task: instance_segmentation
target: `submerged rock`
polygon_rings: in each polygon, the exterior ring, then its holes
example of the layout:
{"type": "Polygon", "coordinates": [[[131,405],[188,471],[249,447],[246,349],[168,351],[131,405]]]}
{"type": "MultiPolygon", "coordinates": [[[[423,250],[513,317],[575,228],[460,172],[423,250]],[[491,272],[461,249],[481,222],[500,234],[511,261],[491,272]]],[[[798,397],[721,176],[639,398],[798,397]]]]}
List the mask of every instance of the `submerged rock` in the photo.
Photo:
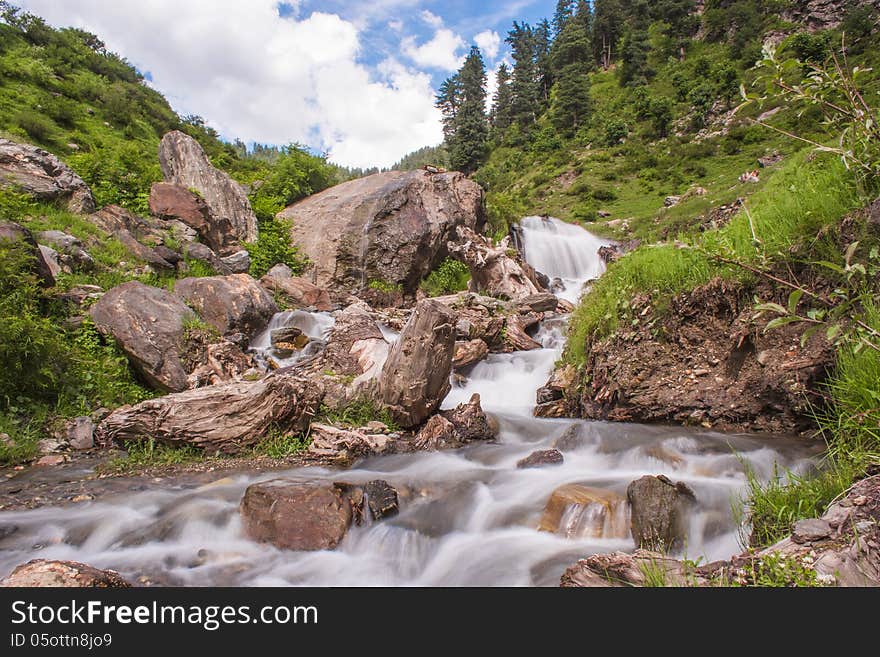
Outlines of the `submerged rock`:
{"type": "Polygon", "coordinates": [[[540,450],[533,452],[528,456],[518,461],[516,465],[518,469],[523,469],[536,468],[551,465],[558,465],[563,463],[564,459],[563,455],[558,449],[549,449],[547,450],[540,450]]]}
{"type": "Polygon", "coordinates": [[[622,538],[628,534],[625,499],[616,492],[575,484],[566,484],[556,489],[549,498],[539,523],[538,530],[556,533],[569,538],[591,537],[622,538]]]}

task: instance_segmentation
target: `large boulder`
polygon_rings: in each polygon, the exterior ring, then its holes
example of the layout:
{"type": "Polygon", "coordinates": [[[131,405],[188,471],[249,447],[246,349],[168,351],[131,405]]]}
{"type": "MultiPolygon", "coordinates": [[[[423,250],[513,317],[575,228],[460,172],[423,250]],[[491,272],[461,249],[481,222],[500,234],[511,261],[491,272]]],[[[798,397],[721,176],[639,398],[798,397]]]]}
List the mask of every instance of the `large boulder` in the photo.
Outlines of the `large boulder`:
{"type": "Polygon", "coordinates": [[[127,588],[132,585],[114,571],[108,570],[101,570],[85,564],[71,561],[59,561],[36,559],[16,567],[10,575],[0,582],[0,587],[100,588],[127,588]]]}
{"type": "Polygon", "coordinates": [[[300,550],[333,550],[343,539],[352,523],[353,515],[351,501],[340,486],[293,482],[281,478],[251,485],[246,490],[240,505],[240,511],[246,536],[258,542],[270,543],[281,549],[300,550]]]}
{"type": "Polygon", "coordinates": [[[234,229],[234,237],[241,242],[251,242],[257,239],[257,220],[243,187],[226,174],[213,166],[202,148],[195,139],[179,131],[172,131],[163,136],[159,148],[159,161],[166,182],[175,184],[187,189],[194,189],[200,194],[210,211],[211,220],[219,226],[229,223],[234,229]]]}
{"type": "Polygon", "coordinates": [[[178,220],[196,231],[210,248],[220,254],[227,255],[237,251],[239,238],[235,227],[228,217],[214,217],[204,199],[183,186],[164,182],[157,182],[151,186],[149,205],[151,213],[158,217],[169,221],[178,220]]]}
{"type": "Polygon", "coordinates": [[[371,283],[400,288],[405,295],[414,296],[421,280],[448,255],[447,242],[456,239],[455,229],[461,226],[480,231],[485,223],[482,189],[459,172],[432,174],[425,171],[391,172],[377,174],[341,184],[305,199],[281,212],[279,218],[293,221],[292,238],[313,264],[316,284],[321,287],[358,293],[368,290],[371,283]]]}
{"type": "Polygon", "coordinates": [[[305,431],[320,404],[324,390],[314,382],[279,373],[254,382],[236,382],[206,387],[161,397],[118,409],[105,418],[98,428],[98,438],[104,442],[114,440],[118,442],[150,440],[173,445],[189,445],[208,450],[235,453],[254,445],[272,428],[294,432],[305,431]]]}
{"type": "Polygon", "coordinates": [[[450,390],[450,377],[456,335],[455,315],[449,307],[433,299],[427,299],[419,302],[384,364],[380,381],[382,402],[386,405],[395,421],[402,427],[412,427],[421,424],[437,409],[450,390]]]}
{"type": "Polygon", "coordinates": [[[55,284],[55,278],[52,265],[39,247],[31,232],[19,224],[12,222],[0,221],[0,245],[4,242],[19,243],[22,249],[32,260],[32,271],[44,286],[51,286],[55,284]]]}
{"type": "Polygon", "coordinates": [[[680,482],[674,483],[665,476],[644,476],[630,484],[627,489],[627,500],[631,508],[631,528],[636,547],[664,552],[682,547],[687,531],[687,519],[688,511],[695,501],[694,493],[687,485],[680,482]]]}
{"type": "Polygon", "coordinates": [[[83,180],[55,156],[37,147],[0,138],[0,188],[11,188],[19,190],[37,199],[47,201],[61,201],[71,212],[90,213],[95,209],[95,201],[89,188],[83,180]]]}
{"type": "Polygon", "coordinates": [[[314,284],[302,277],[293,276],[292,270],[284,264],[278,264],[271,269],[260,280],[261,285],[271,292],[282,296],[292,307],[301,308],[313,308],[318,311],[329,311],[334,309],[329,293],[324,289],[314,284]]]}
{"type": "Polygon", "coordinates": [[[546,291],[542,285],[535,271],[523,260],[518,251],[510,247],[509,237],[505,237],[498,245],[493,244],[492,240],[479,234],[465,226],[458,226],[455,240],[449,242],[448,246],[450,254],[467,265],[471,275],[469,291],[512,300],[527,299],[534,301],[535,296],[546,291]]]}
{"type": "Polygon", "coordinates": [[[177,392],[187,389],[187,372],[181,357],[184,348],[185,324],[196,319],[195,313],[178,297],[163,289],[152,287],[136,281],[131,281],[116,287],[104,294],[90,310],[90,316],[101,333],[115,339],[135,369],[150,386],[165,392],[177,392]]]}
{"type": "Polygon", "coordinates": [[[90,220],[102,230],[120,241],[125,248],[135,257],[145,262],[157,270],[174,270],[175,266],[156,248],[161,246],[164,236],[161,230],[144,219],[119,206],[109,205],[90,215],[90,220]]]}
{"type": "Polygon", "coordinates": [[[252,336],[265,328],[278,309],[272,297],[249,274],[233,274],[235,275],[198,278],[188,278],[177,281],[174,287],[175,293],[186,301],[208,323],[223,335],[240,332],[252,336]]]}

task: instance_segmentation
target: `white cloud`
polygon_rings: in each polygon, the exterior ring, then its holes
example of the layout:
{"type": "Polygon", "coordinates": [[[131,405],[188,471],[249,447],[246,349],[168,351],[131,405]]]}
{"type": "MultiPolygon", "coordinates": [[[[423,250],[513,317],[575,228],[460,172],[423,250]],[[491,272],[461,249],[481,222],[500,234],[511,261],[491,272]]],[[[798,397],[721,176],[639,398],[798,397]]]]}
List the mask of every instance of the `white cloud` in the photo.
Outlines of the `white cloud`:
{"type": "Polygon", "coordinates": [[[489,61],[494,61],[498,54],[501,41],[500,35],[496,32],[491,30],[486,30],[474,36],[474,42],[481,50],[485,58],[489,61]]]}
{"type": "Polygon", "coordinates": [[[423,10],[420,15],[421,19],[426,23],[431,26],[435,28],[440,28],[444,25],[442,17],[438,16],[427,10],[423,10]]]}
{"type": "Polygon", "coordinates": [[[120,6],[118,0],[19,0],[19,4],[57,25],[74,25],[96,33],[113,49],[152,75],[152,85],[164,93],[181,114],[198,113],[225,136],[250,141],[281,144],[295,141],[327,149],[333,161],[350,166],[388,166],[411,150],[443,140],[429,77],[390,61],[373,73],[355,60],[361,48],[357,26],[332,14],[314,13],[306,17],[280,19],[276,0],[154,0],[120,6]]]}
{"type": "Polygon", "coordinates": [[[400,32],[403,28],[403,22],[399,20],[392,20],[387,23],[388,28],[396,32],[400,32]]]}
{"type": "Polygon", "coordinates": [[[459,50],[465,47],[465,43],[459,35],[446,28],[440,28],[430,41],[418,46],[414,37],[410,36],[403,39],[401,45],[402,52],[416,64],[420,66],[438,69],[446,71],[456,71],[464,61],[464,57],[457,54],[459,50]]]}
{"type": "Polygon", "coordinates": [[[485,109],[488,114],[491,110],[494,97],[498,88],[497,71],[490,67],[487,71],[487,79],[486,88],[487,90],[486,105],[485,109]]]}

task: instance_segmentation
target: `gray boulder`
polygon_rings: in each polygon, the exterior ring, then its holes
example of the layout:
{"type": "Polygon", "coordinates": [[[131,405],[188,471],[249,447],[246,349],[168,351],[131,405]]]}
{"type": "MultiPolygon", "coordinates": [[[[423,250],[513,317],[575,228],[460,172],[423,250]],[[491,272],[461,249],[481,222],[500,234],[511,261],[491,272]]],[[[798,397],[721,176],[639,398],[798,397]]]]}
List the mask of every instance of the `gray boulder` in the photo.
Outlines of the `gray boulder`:
{"type": "Polygon", "coordinates": [[[223,335],[241,332],[251,337],[265,328],[273,315],[279,311],[272,297],[259,285],[256,280],[246,274],[201,278],[188,278],[177,281],[174,288],[176,294],[186,301],[209,324],[223,335]]]}
{"type": "Polygon", "coordinates": [[[89,213],[95,210],[95,202],[90,190],[84,181],[59,159],[46,151],[30,145],[13,142],[9,140],[0,138],[0,188],[11,188],[19,190],[39,200],[63,202],[70,211],[78,213],[89,213]]]}

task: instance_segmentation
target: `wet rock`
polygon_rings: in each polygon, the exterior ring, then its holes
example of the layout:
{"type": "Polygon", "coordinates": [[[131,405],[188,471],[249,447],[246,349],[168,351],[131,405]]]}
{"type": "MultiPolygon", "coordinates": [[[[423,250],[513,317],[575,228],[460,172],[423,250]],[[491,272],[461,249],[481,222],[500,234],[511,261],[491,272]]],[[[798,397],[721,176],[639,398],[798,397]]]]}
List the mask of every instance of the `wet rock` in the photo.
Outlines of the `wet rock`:
{"type": "Polygon", "coordinates": [[[321,288],[302,277],[294,277],[290,268],[283,264],[278,264],[271,269],[260,280],[261,285],[271,292],[282,296],[294,308],[313,308],[318,311],[329,311],[335,309],[327,290],[321,288]]]}
{"type": "Polygon", "coordinates": [[[100,332],[115,339],[136,371],[151,387],[163,391],[181,391],[187,389],[187,372],[181,359],[184,336],[184,324],[196,319],[195,313],[176,296],[165,290],[148,286],[136,281],[132,281],[116,287],[104,294],[92,307],[89,314],[100,332]]]}
{"type": "Polygon", "coordinates": [[[568,538],[595,537],[618,538],[625,537],[628,531],[625,513],[625,499],[615,492],[576,484],[566,484],[553,491],[545,507],[538,526],[539,531],[545,531],[559,534],[568,538]]]}
{"type": "Polygon", "coordinates": [[[24,252],[31,257],[34,274],[38,277],[43,286],[50,287],[56,283],[50,264],[45,258],[34,237],[30,231],[14,222],[0,221],[0,245],[4,242],[19,243],[24,252]]]}
{"type": "Polygon", "coordinates": [[[223,172],[213,167],[204,151],[195,139],[179,131],[172,131],[163,136],[159,148],[159,161],[166,182],[197,191],[209,209],[211,221],[219,227],[229,224],[234,229],[234,237],[240,242],[251,242],[256,240],[258,231],[256,216],[242,186],[223,172]]]}
{"type": "Polygon", "coordinates": [[[415,436],[414,443],[415,447],[420,450],[432,451],[459,447],[461,443],[456,433],[454,425],[442,415],[433,415],[428,420],[415,436]]]}
{"type": "Polygon", "coordinates": [[[16,567],[10,575],[0,583],[1,587],[55,587],[78,588],[127,588],[132,585],[116,572],[111,570],[101,570],[81,563],[70,561],[54,561],[38,559],[16,567]]]}
{"type": "Polygon", "coordinates": [[[574,451],[582,447],[586,442],[583,432],[583,426],[580,422],[569,426],[565,430],[559,437],[554,440],[551,446],[556,449],[562,452],[574,451]]]}
{"type": "Polygon", "coordinates": [[[151,213],[165,220],[177,220],[196,231],[208,246],[217,253],[230,253],[235,251],[239,242],[239,236],[236,228],[227,216],[214,216],[204,199],[183,186],[164,182],[153,183],[150,192],[149,204],[151,213]]]}
{"type": "Polygon", "coordinates": [[[300,483],[282,479],[277,479],[248,486],[240,505],[240,511],[245,532],[252,540],[263,543],[270,543],[281,549],[298,550],[332,550],[343,540],[353,520],[351,502],[338,486],[300,483]]]}
{"type": "Polygon", "coordinates": [[[174,287],[175,293],[186,301],[203,319],[223,335],[239,332],[252,336],[265,328],[278,309],[271,297],[253,278],[246,274],[235,274],[228,276],[219,276],[203,278],[189,278],[177,281],[174,287]]]}
{"type": "Polygon", "coordinates": [[[322,288],[359,294],[369,288],[369,282],[378,281],[393,287],[399,286],[404,295],[413,297],[420,283],[447,255],[447,242],[455,239],[455,228],[462,225],[480,231],[485,223],[482,189],[477,184],[458,172],[431,174],[424,171],[397,172],[393,171],[376,174],[341,184],[307,198],[287,208],[278,217],[293,222],[292,239],[313,264],[314,283],[322,288]]]}
{"type": "Polygon", "coordinates": [[[455,371],[460,371],[469,367],[481,361],[486,358],[489,352],[488,346],[482,339],[476,339],[465,342],[460,341],[455,343],[455,347],[452,364],[455,371]]]}
{"type": "Polygon", "coordinates": [[[686,536],[688,511],[696,501],[693,491],[681,482],[674,483],[664,476],[645,476],[631,483],[627,489],[627,500],[631,508],[631,528],[636,547],[665,551],[681,547],[686,536]]]}
{"type": "Polygon", "coordinates": [[[567,397],[575,382],[577,375],[576,369],[571,365],[566,364],[554,370],[546,385],[538,389],[536,396],[537,406],[534,413],[536,417],[563,417],[571,415],[567,397]]]}
{"type": "Polygon", "coordinates": [[[550,292],[543,292],[525,297],[518,300],[518,304],[523,312],[530,312],[539,313],[556,311],[559,300],[557,296],[550,292]]]}
{"type": "Polygon", "coordinates": [[[399,503],[397,490],[383,480],[374,480],[367,483],[364,487],[364,492],[366,496],[368,506],[373,518],[377,520],[394,516],[398,514],[399,510],[399,503]]]}
{"type": "Polygon", "coordinates": [[[533,452],[528,456],[518,461],[516,465],[518,469],[523,469],[536,468],[551,465],[558,465],[563,463],[564,458],[562,453],[556,449],[550,449],[548,450],[540,450],[533,452]]]}
{"type": "Polygon", "coordinates": [[[42,457],[36,461],[35,465],[40,467],[51,466],[55,466],[63,464],[66,460],[66,456],[59,454],[51,454],[42,457]]]}
{"type": "Polygon", "coordinates": [[[61,201],[72,213],[91,213],[95,208],[95,202],[91,192],[85,182],[57,157],[37,147],[0,138],[0,188],[13,188],[42,201],[61,201]]]}
{"type": "Polygon", "coordinates": [[[451,423],[460,441],[465,442],[490,440],[494,439],[497,433],[497,428],[482,409],[480,394],[474,393],[468,402],[459,405],[452,409],[441,412],[441,415],[451,423]]]}
{"type": "Polygon", "coordinates": [[[289,355],[295,351],[303,349],[309,342],[309,337],[303,334],[299,328],[293,327],[285,327],[278,329],[272,330],[270,334],[270,341],[272,346],[276,351],[283,352],[289,355]]]}
{"type": "Polygon", "coordinates": [[[82,450],[91,449],[94,444],[94,425],[93,421],[90,417],[85,416],[78,417],[68,423],[66,436],[71,448],[78,450],[82,450]]]}
{"type": "Polygon", "coordinates": [[[492,240],[477,233],[467,227],[461,226],[456,229],[457,239],[448,243],[449,254],[468,265],[471,275],[469,290],[511,300],[523,299],[546,291],[538,281],[534,271],[522,258],[516,250],[509,247],[509,237],[505,237],[497,246],[493,244],[492,240]]]}
{"type": "Polygon", "coordinates": [[[380,382],[382,400],[397,423],[405,428],[419,425],[436,410],[450,389],[449,377],[451,372],[455,338],[455,317],[450,308],[432,299],[427,299],[419,302],[397,341],[393,346],[383,367],[380,382]]]}
{"type": "Polygon", "coordinates": [[[289,374],[277,373],[256,381],[221,384],[169,395],[118,409],[109,415],[99,426],[97,437],[104,442],[115,441],[119,442],[151,440],[172,445],[188,445],[212,451],[235,453],[254,445],[272,428],[295,433],[305,431],[321,402],[324,390],[317,382],[298,378],[289,374]]]}

